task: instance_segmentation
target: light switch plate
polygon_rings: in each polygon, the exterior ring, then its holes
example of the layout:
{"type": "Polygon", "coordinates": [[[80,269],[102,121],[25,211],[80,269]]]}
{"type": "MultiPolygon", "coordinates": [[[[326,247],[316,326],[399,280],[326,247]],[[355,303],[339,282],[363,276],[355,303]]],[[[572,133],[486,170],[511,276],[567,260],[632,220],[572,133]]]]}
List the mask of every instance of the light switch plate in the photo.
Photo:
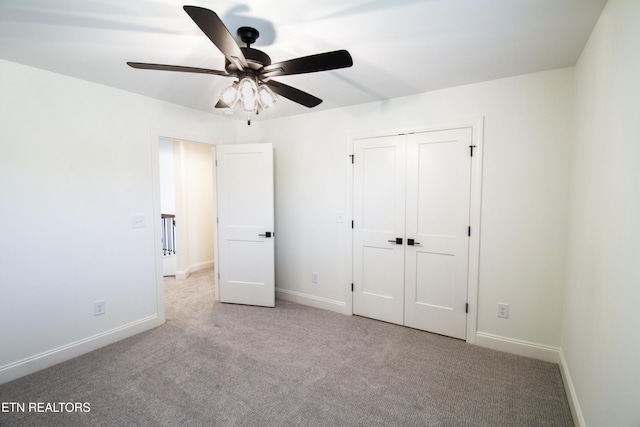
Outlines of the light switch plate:
{"type": "Polygon", "coordinates": [[[146,223],[145,216],[143,215],[136,215],[132,217],[132,228],[142,228],[146,227],[146,223]]]}

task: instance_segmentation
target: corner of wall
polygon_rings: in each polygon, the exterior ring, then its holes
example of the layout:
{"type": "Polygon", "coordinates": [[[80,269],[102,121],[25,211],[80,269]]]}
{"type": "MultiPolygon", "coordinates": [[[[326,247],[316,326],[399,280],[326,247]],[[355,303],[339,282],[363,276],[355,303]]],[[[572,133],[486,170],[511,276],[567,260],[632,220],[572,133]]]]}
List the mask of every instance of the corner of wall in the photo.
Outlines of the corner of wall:
{"type": "Polygon", "coordinates": [[[548,346],[510,338],[479,332],[476,334],[476,340],[475,344],[484,347],[522,356],[529,357],[553,363],[560,363],[560,349],[556,347],[548,346]]]}
{"type": "Polygon", "coordinates": [[[586,425],[579,403],[577,395],[567,364],[562,348],[559,349],[559,367],[572,415],[575,425],[581,427],[586,425]]]}
{"type": "Polygon", "coordinates": [[[338,301],[290,290],[281,288],[276,288],[276,298],[297,303],[321,309],[337,312],[337,313],[350,315],[351,313],[348,309],[346,303],[343,301],[338,301]]]}

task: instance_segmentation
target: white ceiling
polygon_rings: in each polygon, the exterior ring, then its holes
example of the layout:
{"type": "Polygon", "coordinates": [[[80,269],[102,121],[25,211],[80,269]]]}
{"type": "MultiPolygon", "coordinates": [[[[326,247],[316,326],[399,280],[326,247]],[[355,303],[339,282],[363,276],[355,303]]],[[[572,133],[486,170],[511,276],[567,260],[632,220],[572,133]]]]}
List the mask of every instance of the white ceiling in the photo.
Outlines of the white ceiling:
{"type": "MultiPolygon", "coordinates": [[[[320,1],[280,0],[223,1],[219,0],[120,0],[0,0],[0,58],[103,84],[201,110],[223,114],[221,109],[214,109],[217,95],[230,81],[219,76],[133,69],[125,65],[127,61],[158,63],[224,70],[224,57],[182,9],[183,4],[202,6],[216,12],[234,36],[239,26],[253,26],[262,33],[254,47],[266,52],[274,62],[340,49],[348,49],[355,64],[350,68],[318,73],[274,78],[325,100],[314,111],[394,98],[449,87],[574,65],[578,58],[607,0],[324,0],[320,1]]],[[[282,98],[275,108],[261,114],[262,119],[307,113],[307,108],[282,98]]],[[[245,119],[242,113],[236,112],[231,118],[245,119]]]]}

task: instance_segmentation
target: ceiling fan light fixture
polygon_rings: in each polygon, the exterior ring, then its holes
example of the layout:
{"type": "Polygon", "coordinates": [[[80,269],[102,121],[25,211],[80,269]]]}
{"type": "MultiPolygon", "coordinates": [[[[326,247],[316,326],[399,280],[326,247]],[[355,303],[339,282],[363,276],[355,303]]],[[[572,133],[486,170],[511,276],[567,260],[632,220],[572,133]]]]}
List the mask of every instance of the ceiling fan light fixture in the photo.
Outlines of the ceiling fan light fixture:
{"type": "Polygon", "coordinates": [[[238,90],[241,103],[244,111],[247,112],[256,112],[258,105],[258,88],[256,83],[252,78],[246,77],[240,81],[238,90]]]}
{"type": "Polygon", "coordinates": [[[347,50],[339,50],[310,55],[273,63],[266,53],[251,47],[259,36],[259,31],[251,27],[240,27],[237,33],[247,47],[241,47],[220,18],[214,11],[197,6],[186,5],[182,8],[225,57],[225,71],[186,66],[133,62],[126,62],[132,68],[141,69],[208,74],[226,77],[233,77],[240,80],[220,93],[215,108],[230,111],[240,100],[244,111],[257,114],[260,109],[270,108],[277,100],[276,94],[303,106],[312,108],[322,103],[321,99],[303,91],[279,82],[271,80],[271,77],[320,72],[344,68],[353,66],[353,59],[347,50]],[[262,88],[267,80],[269,87],[262,88]]]}
{"type": "Polygon", "coordinates": [[[261,84],[258,89],[258,96],[260,104],[263,109],[267,109],[273,106],[277,101],[277,97],[269,87],[263,84],[261,84]]]}
{"type": "Polygon", "coordinates": [[[219,98],[224,103],[231,108],[235,105],[238,100],[239,96],[238,86],[237,83],[233,83],[232,85],[227,87],[220,93],[219,98]]]}

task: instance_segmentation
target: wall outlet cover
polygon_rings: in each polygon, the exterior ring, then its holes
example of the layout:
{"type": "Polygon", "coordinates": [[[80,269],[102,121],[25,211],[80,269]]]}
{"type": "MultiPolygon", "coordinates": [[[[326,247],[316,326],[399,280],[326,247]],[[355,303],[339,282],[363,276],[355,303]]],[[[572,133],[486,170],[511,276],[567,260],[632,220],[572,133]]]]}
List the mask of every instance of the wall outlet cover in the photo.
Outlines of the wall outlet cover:
{"type": "Polygon", "coordinates": [[[101,315],[106,313],[106,304],[105,300],[101,300],[99,301],[95,301],[94,304],[94,316],[96,316],[101,315]]]}
{"type": "Polygon", "coordinates": [[[509,316],[509,305],[505,303],[498,303],[498,312],[497,317],[504,318],[508,318],[509,316]]]}

